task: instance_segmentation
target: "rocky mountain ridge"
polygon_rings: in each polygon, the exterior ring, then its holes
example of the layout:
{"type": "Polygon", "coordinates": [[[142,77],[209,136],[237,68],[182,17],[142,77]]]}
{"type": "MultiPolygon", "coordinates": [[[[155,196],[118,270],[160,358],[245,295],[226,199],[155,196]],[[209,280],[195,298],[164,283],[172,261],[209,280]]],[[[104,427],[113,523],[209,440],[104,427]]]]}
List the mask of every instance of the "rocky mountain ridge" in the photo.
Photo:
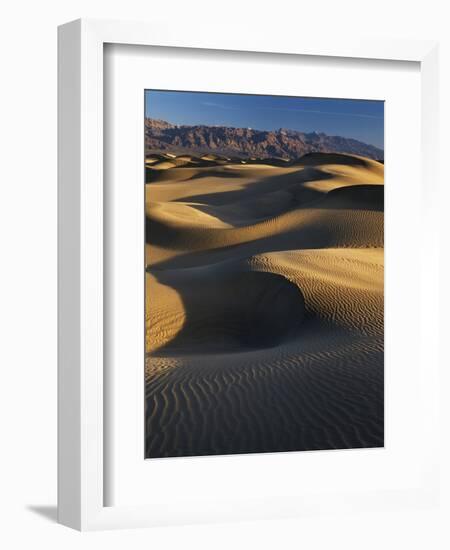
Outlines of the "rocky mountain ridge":
{"type": "Polygon", "coordinates": [[[312,132],[308,133],[285,128],[271,131],[220,126],[193,125],[195,126],[175,125],[163,120],[145,118],[145,143],[146,155],[169,152],[176,154],[206,154],[211,153],[233,157],[244,158],[270,158],[277,157],[285,159],[295,159],[309,153],[320,152],[332,152],[358,155],[381,161],[384,161],[384,151],[372,145],[350,138],[339,136],[332,136],[322,133],[312,132]]]}

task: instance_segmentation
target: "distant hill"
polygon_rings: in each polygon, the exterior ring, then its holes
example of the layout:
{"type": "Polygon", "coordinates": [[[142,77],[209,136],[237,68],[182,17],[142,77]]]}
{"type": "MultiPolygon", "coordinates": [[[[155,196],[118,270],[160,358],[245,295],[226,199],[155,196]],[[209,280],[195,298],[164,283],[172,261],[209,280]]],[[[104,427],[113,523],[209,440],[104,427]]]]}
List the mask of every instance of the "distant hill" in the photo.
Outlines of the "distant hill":
{"type": "Polygon", "coordinates": [[[249,128],[235,128],[231,127],[198,125],[192,126],[178,126],[162,120],[147,118],[145,122],[145,139],[146,155],[164,152],[169,152],[177,154],[202,154],[213,153],[232,157],[247,158],[252,157],[261,158],[278,157],[286,159],[295,159],[312,152],[331,152],[353,154],[384,161],[384,151],[376,147],[354,139],[337,136],[330,136],[323,133],[308,133],[282,128],[272,131],[257,130],[249,128]]]}

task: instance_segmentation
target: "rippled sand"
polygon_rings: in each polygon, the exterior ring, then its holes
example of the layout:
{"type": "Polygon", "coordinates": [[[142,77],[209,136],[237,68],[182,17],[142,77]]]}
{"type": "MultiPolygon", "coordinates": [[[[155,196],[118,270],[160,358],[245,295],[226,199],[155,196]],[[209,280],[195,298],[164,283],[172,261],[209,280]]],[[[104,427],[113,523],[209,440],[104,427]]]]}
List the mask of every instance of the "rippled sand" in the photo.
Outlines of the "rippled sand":
{"type": "Polygon", "coordinates": [[[158,457],[384,446],[383,290],[384,264],[383,245],[384,175],[382,163],[350,155],[310,154],[294,164],[276,160],[238,162],[212,156],[200,160],[189,156],[147,159],[146,212],[147,257],[146,292],[146,457],[158,457]]]}

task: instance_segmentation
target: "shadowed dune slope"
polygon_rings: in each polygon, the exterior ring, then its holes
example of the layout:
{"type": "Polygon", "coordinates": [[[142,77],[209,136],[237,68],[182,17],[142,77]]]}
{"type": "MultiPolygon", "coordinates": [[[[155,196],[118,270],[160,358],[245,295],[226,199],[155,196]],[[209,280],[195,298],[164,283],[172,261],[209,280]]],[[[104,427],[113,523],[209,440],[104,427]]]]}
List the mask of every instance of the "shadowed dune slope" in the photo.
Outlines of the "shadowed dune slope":
{"type": "Polygon", "coordinates": [[[384,445],[384,414],[383,311],[384,295],[383,164],[351,155],[311,154],[294,163],[260,163],[254,160],[245,165],[223,158],[156,158],[147,163],[146,208],[146,351],[146,457],[154,457],[368,447],[384,445]],[[175,164],[167,169],[152,168],[157,162],[175,164]]]}
{"type": "MultiPolygon", "coordinates": [[[[181,215],[175,222],[172,216],[165,216],[160,208],[151,208],[147,215],[147,239],[157,246],[166,250],[164,260],[180,257],[180,251],[185,250],[189,252],[215,250],[221,258],[228,254],[227,248],[239,245],[245,245],[246,255],[252,255],[267,250],[287,249],[373,247],[382,247],[384,238],[384,218],[378,197],[368,201],[356,195],[349,196],[347,201],[338,195],[334,196],[326,196],[323,200],[307,205],[303,208],[296,208],[280,215],[254,224],[235,228],[227,226],[217,218],[208,223],[211,217],[204,214],[201,220],[193,216],[188,222],[181,215]],[[358,201],[364,207],[358,208],[358,201]]],[[[156,250],[153,255],[149,251],[148,264],[161,260],[156,250]]],[[[184,262],[182,256],[179,261],[184,262]]]]}
{"type": "Polygon", "coordinates": [[[280,274],[239,269],[227,266],[231,269],[219,270],[198,269],[188,271],[160,272],[157,277],[147,274],[147,280],[149,301],[148,308],[148,323],[155,337],[148,342],[148,351],[152,351],[160,346],[166,346],[166,351],[180,353],[229,352],[235,350],[270,347],[279,344],[297,329],[303,319],[304,313],[304,300],[300,289],[280,274]],[[177,288],[177,295],[170,297],[161,287],[177,288]]]}

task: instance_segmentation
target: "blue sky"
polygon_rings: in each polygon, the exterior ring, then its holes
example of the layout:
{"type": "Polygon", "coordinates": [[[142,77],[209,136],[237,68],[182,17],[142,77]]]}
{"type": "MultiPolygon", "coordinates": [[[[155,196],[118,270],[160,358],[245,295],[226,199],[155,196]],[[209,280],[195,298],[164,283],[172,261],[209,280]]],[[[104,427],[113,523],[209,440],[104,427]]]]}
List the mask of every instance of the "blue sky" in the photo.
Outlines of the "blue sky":
{"type": "Polygon", "coordinates": [[[314,131],[357,139],[384,149],[384,102],[352,99],[332,99],[212,93],[161,91],[146,90],[145,95],[145,111],[147,117],[161,119],[176,124],[193,125],[197,124],[239,127],[247,127],[264,130],[273,130],[281,127],[308,132],[314,131]]]}

